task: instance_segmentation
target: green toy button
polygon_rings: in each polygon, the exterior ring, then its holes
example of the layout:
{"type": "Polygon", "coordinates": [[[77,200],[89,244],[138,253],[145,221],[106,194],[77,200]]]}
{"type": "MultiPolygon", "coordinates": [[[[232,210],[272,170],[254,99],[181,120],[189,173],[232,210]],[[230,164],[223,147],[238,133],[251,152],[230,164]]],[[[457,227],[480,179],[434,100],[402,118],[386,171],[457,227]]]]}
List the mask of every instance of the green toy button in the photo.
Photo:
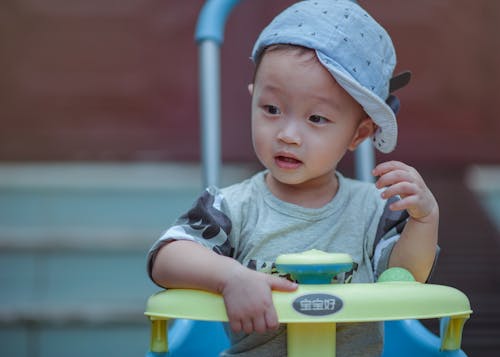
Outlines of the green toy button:
{"type": "Polygon", "coordinates": [[[415,281],[415,280],[412,274],[407,270],[403,268],[397,267],[393,267],[384,271],[380,276],[377,282],[385,282],[404,281],[411,282],[415,281]]]}

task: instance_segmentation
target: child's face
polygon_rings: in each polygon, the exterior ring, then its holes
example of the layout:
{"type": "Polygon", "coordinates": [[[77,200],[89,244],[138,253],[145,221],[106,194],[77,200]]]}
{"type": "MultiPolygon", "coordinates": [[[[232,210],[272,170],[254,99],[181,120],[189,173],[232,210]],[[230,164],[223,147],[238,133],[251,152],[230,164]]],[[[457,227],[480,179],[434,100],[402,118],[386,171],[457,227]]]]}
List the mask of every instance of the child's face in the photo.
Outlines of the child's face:
{"type": "Polygon", "coordinates": [[[282,184],[299,185],[330,183],[337,165],[348,149],[354,149],[361,141],[372,133],[373,125],[359,104],[341,88],[327,70],[317,60],[313,51],[298,49],[286,50],[280,49],[265,53],[259,65],[254,84],[250,86],[252,96],[252,129],[254,149],[261,163],[269,170],[271,178],[282,184]]]}

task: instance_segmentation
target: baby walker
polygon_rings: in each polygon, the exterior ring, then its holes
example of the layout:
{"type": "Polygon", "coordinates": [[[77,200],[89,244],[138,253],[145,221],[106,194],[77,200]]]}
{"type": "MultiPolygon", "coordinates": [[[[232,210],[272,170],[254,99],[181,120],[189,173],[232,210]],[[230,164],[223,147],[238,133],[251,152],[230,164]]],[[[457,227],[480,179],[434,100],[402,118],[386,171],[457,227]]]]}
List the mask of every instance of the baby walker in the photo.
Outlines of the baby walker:
{"type": "MultiPolygon", "coordinates": [[[[354,284],[329,284],[337,274],[351,270],[353,260],[347,254],[329,253],[314,250],[298,254],[288,254],[277,257],[276,265],[281,274],[289,274],[299,282],[299,288],[293,292],[273,292],[273,300],[280,322],[287,324],[288,355],[293,357],[304,356],[335,356],[336,334],[336,323],[385,321],[385,339],[383,356],[466,356],[460,349],[463,325],[472,312],[468,298],[461,292],[451,287],[416,282],[408,271],[401,268],[391,268],[384,272],[376,283],[354,284]],[[433,335],[417,319],[440,318],[440,337],[433,335]]],[[[146,356],[217,356],[229,343],[220,322],[228,321],[222,296],[209,292],[185,289],[170,289],[156,294],[148,299],[145,314],[151,321],[151,333],[150,350],[146,356]]],[[[220,88],[219,50],[222,43],[224,25],[231,11],[240,0],[207,0],[200,14],[197,26],[196,37],[200,51],[200,69],[203,170],[205,185],[217,185],[220,165],[220,88]]],[[[374,162],[373,148],[366,140],[356,151],[356,177],[368,181],[374,162]]]]}

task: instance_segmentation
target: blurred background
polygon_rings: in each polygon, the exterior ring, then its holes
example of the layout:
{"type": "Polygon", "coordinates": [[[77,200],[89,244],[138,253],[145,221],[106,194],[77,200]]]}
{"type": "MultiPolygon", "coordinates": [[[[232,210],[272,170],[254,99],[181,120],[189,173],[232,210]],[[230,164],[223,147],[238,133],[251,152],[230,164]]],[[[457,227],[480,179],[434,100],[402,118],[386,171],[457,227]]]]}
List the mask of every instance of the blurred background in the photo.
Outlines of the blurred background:
{"type": "MultiPolygon", "coordinates": [[[[149,324],[142,314],[146,298],[158,289],[146,277],[145,256],[149,247],[178,214],[188,208],[201,189],[199,127],[197,48],[193,38],[196,19],[203,0],[70,0],[3,0],[0,4],[0,355],[37,356],[143,355],[149,344],[149,324]]],[[[493,0],[423,0],[419,1],[365,0],[359,2],[391,33],[398,55],[398,71],[409,69],[413,72],[412,84],[398,92],[403,105],[399,117],[399,145],[392,154],[377,156],[377,160],[400,159],[418,168],[437,197],[441,208],[440,243],[442,250],[432,282],[454,286],[468,294],[474,313],[464,329],[463,348],[472,356],[493,356],[500,347],[500,119],[500,66],[500,2],[493,0]]],[[[261,169],[252,152],[249,118],[250,103],[247,88],[253,68],[249,58],[254,39],[275,14],[294,1],[286,0],[245,0],[230,15],[221,54],[222,74],[222,112],[223,184],[233,183],[261,169]]],[[[352,156],[346,158],[340,170],[352,176],[352,156]]]]}

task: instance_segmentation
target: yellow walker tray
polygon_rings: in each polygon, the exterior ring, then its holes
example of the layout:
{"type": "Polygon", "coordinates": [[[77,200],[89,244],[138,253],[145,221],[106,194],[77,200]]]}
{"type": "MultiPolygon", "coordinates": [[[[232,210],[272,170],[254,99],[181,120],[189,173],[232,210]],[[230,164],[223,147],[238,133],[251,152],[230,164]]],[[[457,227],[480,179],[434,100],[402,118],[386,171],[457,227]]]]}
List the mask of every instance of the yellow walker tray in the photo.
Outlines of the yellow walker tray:
{"type": "MultiPolygon", "coordinates": [[[[280,256],[276,262],[278,269],[298,278],[299,286],[295,292],[273,292],[273,300],[280,323],[287,323],[288,356],[308,356],[309,355],[335,357],[335,347],[336,323],[438,318],[448,317],[441,342],[441,350],[456,350],[460,348],[463,325],[472,312],[468,298],[460,291],[451,287],[415,282],[409,272],[400,268],[392,268],[383,273],[377,283],[347,284],[308,284],[307,278],[318,280],[311,272],[315,269],[319,270],[320,279],[328,281],[338,273],[349,270],[353,262],[348,255],[329,254],[317,251],[310,251],[305,253],[280,256]]],[[[152,321],[151,352],[168,352],[167,320],[178,318],[209,321],[228,321],[223,300],[220,295],[204,291],[184,289],[172,289],[157,293],[149,298],[145,313],[152,321]]]]}

